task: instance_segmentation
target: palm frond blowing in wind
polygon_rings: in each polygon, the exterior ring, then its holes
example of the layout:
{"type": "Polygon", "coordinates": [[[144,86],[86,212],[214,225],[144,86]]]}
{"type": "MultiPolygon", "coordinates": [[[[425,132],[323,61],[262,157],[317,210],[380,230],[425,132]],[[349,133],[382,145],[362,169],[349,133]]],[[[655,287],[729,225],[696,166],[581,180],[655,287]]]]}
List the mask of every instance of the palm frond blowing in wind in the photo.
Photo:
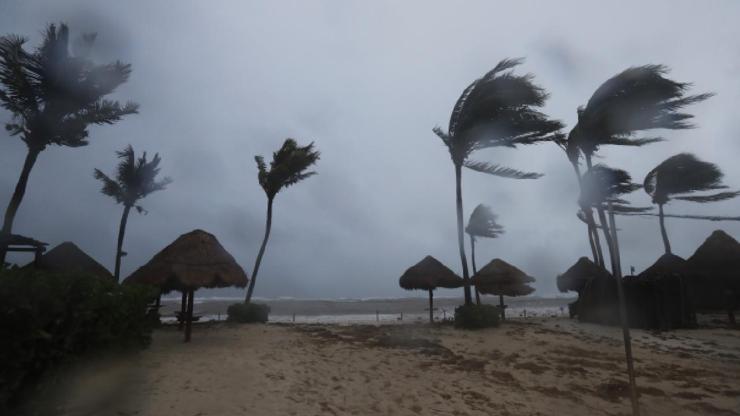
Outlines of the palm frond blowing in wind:
{"type": "Polygon", "coordinates": [[[695,155],[688,153],[681,153],[668,158],[649,172],[644,179],[644,188],[646,193],[651,196],[653,203],[659,206],[659,224],[666,254],[671,254],[671,248],[665,225],[664,205],[673,200],[679,200],[700,203],[716,202],[734,198],[740,195],[739,191],[725,191],[695,195],[696,192],[710,192],[728,188],[722,183],[723,173],[715,164],[699,160],[695,155]]]}
{"type": "Polygon", "coordinates": [[[142,156],[137,159],[133,148],[130,144],[124,150],[116,152],[119,161],[116,171],[115,180],[98,169],[94,169],[94,177],[103,183],[101,193],[111,197],[124,206],[123,214],[120,221],[115,259],[114,278],[119,282],[120,274],[121,259],[124,255],[122,248],[128,218],[131,208],[135,208],[139,213],[146,212],[138,203],[142,199],[152,193],[163,190],[172,182],[172,178],[166,177],[159,181],[156,179],[160,171],[159,165],[162,160],[157,153],[150,161],[147,157],[147,153],[143,152],[142,156]]]}
{"type": "Polygon", "coordinates": [[[562,123],[552,120],[536,109],[543,106],[548,96],[544,89],[534,84],[532,75],[518,75],[513,72],[514,68],[522,63],[523,59],[503,59],[491,70],[465,88],[453,108],[447,132],[438,127],[433,129],[449,150],[455,171],[458,244],[463,273],[465,305],[472,304],[469,274],[464,244],[462,186],[462,167],[464,166],[476,171],[506,178],[521,179],[537,179],[541,174],[519,170],[485,162],[469,160],[470,155],[478,150],[496,147],[515,148],[519,146],[554,140],[554,133],[562,129],[562,123]]]}
{"type": "MultiPolygon", "coordinates": [[[[710,98],[713,94],[707,93],[692,95],[687,94],[692,84],[674,81],[666,77],[669,71],[667,67],[662,65],[645,65],[627,69],[606,81],[595,91],[585,106],[578,109],[578,122],[568,136],[582,153],[588,169],[592,168],[592,158],[601,146],[610,145],[639,147],[664,140],[659,136],[648,137],[637,135],[643,132],[658,129],[680,130],[693,128],[691,121],[693,115],[683,111],[686,107],[710,98]]],[[[596,208],[605,239],[613,257],[611,238],[603,208],[596,208]]],[[[594,223],[591,212],[584,212],[590,224],[594,223]]]]}

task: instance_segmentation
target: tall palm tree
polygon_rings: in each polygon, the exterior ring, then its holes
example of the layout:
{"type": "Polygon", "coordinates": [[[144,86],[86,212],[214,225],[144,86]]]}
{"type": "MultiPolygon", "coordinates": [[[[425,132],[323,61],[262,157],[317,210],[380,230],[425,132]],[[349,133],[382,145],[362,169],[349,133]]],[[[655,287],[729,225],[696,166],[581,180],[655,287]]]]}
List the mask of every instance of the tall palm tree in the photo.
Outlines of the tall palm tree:
{"type": "Polygon", "coordinates": [[[722,184],[723,173],[715,164],[699,160],[695,155],[688,153],[681,153],[668,158],[653,169],[646,175],[643,186],[647,194],[652,197],[652,202],[658,205],[660,228],[666,254],[671,254],[671,248],[665,225],[664,214],[664,205],[673,199],[701,203],[715,202],[729,199],[739,196],[740,192],[725,191],[716,193],[700,195],[692,195],[696,192],[706,192],[728,188],[722,184]]]}
{"type": "MultiPolygon", "coordinates": [[[[490,238],[496,238],[504,233],[504,227],[497,222],[497,217],[489,206],[480,203],[472,212],[465,231],[470,237],[471,253],[471,259],[474,276],[477,272],[475,257],[475,243],[477,237],[490,238]]],[[[480,296],[477,286],[475,289],[476,303],[480,305],[480,296]]]]}
{"type": "Polygon", "coordinates": [[[152,160],[148,162],[146,151],[137,160],[134,150],[130,144],[124,150],[116,152],[117,156],[120,160],[117,169],[115,180],[111,178],[98,169],[94,169],[94,177],[102,182],[103,186],[101,190],[102,193],[115,199],[117,203],[123,204],[124,207],[119,227],[115,260],[114,279],[119,282],[120,274],[121,258],[125,255],[122,249],[126,226],[130,211],[133,207],[140,213],[146,211],[136,203],[153,192],[163,190],[173,181],[168,176],[159,181],[155,180],[160,171],[159,166],[161,159],[157,153],[152,160]]]}
{"type": "MultiPolygon", "coordinates": [[[[677,82],[667,78],[668,68],[661,65],[645,65],[627,69],[606,81],[594,93],[585,106],[578,109],[578,122],[571,132],[570,137],[582,152],[589,170],[592,166],[592,158],[601,146],[606,145],[633,146],[637,147],[664,140],[659,137],[636,137],[636,133],[656,129],[688,129],[693,127],[689,120],[694,116],[680,111],[686,107],[710,98],[712,94],[687,95],[690,84],[677,82]]],[[[610,257],[614,255],[604,209],[601,204],[597,210],[603,233],[609,249],[610,257]]]]}
{"type": "Polygon", "coordinates": [[[465,305],[472,304],[470,280],[465,252],[463,226],[462,173],[463,166],[476,171],[507,178],[520,179],[538,179],[542,174],[521,171],[486,162],[469,160],[469,156],[476,150],[495,147],[505,147],[514,148],[519,144],[532,144],[555,139],[553,134],[563,127],[560,122],[548,119],[546,115],[535,109],[543,106],[548,96],[544,89],[534,84],[532,75],[516,75],[510,70],[522,63],[522,59],[504,59],[482,77],[474,81],[464,90],[453,108],[447,133],[435,126],[434,131],[448,148],[454,166],[456,185],[456,203],[459,252],[463,270],[465,305]]]}
{"type": "MultiPolygon", "coordinates": [[[[603,211],[605,211],[610,203],[615,211],[638,212],[644,210],[644,208],[628,206],[630,203],[620,197],[641,188],[641,186],[632,182],[632,178],[626,171],[599,164],[591,167],[588,171],[585,172],[581,180],[581,194],[579,198],[579,205],[586,207],[589,211],[593,208],[603,211]]],[[[610,232],[608,224],[602,222],[601,226],[606,234],[610,232]]],[[[612,269],[614,269],[616,260],[616,256],[611,256],[611,261],[612,269]]],[[[617,251],[614,247],[610,246],[610,251],[617,251]]],[[[607,242],[613,245],[613,241],[610,238],[607,242]]]]}
{"type": "Polygon", "coordinates": [[[315,164],[320,158],[320,152],[315,150],[313,142],[305,146],[300,146],[291,138],[285,140],[281,148],[273,154],[273,158],[268,169],[262,156],[254,156],[258,169],[258,180],[267,197],[267,213],[264,237],[257,256],[245,300],[246,303],[250,303],[259,269],[269,237],[272,223],[272,209],[275,196],[284,188],[288,187],[316,174],[314,171],[305,172],[308,168],[315,164]]]}
{"type": "MultiPolygon", "coordinates": [[[[604,266],[603,253],[592,211],[590,207],[580,206],[578,213],[578,218],[582,220],[587,226],[587,236],[592,253],[594,263],[603,267],[604,266]]],[[[573,168],[579,187],[579,189],[582,193],[582,177],[580,165],[581,152],[570,134],[566,139],[565,135],[558,135],[553,142],[564,151],[573,168]]]]}
{"type": "MultiPolygon", "coordinates": [[[[96,37],[93,33],[83,35],[77,55],[70,54],[68,27],[63,24],[58,27],[52,24],[46,28],[42,44],[33,51],[28,51],[23,47],[27,40],[17,35],[0,36],[0,105],[12,113],[12,120],[4,125],[11,136],[18,136],[26,144],[28,151],[16,186],[5,212],[1,234],[11,234],[15,217],[24,196],[31,171],[40,153],[49,145],[80,147],[88,144],[88,125],[114,124],[126,115],[136,113],[138,106],[130,102],[124,104],[104,98],[128,80],[132,66],[117,61],[109,64],[97,65],[88,58],[96,37]]],[[[0,247],[0,265],[4,262],[6,251],[0,247]]]]}

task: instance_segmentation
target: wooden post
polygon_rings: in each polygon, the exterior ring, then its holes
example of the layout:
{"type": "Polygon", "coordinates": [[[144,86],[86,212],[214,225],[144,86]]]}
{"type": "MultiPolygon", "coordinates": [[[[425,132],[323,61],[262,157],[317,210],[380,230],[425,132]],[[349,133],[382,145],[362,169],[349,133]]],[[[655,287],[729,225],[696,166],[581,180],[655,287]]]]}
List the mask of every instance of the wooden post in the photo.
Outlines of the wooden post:
{"type": "Polygon", "coordinates": [[[501,320],[505,320],[505,307],[504,302],[503,295],[499,295],[500,305],[501,320]]]}
{"type": "Polygon", "coordinates": [[[429,315],[430,323],[432,323],[434,322],[433,317],[433,290],[431,289],[429,289],[429,315]]]}
{"type": "Polygon", "coordinates": [[[619,302],[619,312],[623,335],[629,381],[630,385],[630,396],[633,416],[640,416],[636,382],[634,374],[630,332],[629,327],[622,282],[619,248],[612,204],[610,201],[608,204],[609,216],[609,220],[611,231],[611,241],[614,255],[613,270],[613,275],[616,279],[619,302]]]}
{"type": "Polygon", "coordinates": [[[189,342],[191,337],[191,331],[193,311],[194,293],[194,289],[190,289],[188,292],[187,306],[187,310],[185,320],[185,342],[189,342]]]}
{"type": "Polygon", "coordinates": [[[183,330],[185,321],[187,302],[187,291],[183,289],[182,293],[181,302],[181,306],[178,326],[178,330],[183,330]]]}

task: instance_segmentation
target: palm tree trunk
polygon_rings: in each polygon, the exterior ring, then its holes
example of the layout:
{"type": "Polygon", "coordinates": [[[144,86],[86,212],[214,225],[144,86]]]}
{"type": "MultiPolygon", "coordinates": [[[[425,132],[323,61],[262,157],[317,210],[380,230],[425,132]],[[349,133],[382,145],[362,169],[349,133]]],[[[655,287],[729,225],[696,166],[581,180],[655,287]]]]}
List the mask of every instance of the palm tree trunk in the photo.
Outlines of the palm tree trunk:
{"type": "Polygon", "coordinates": [[[430,323],[433,323],[433,290],[431,289],[429,289],[429,315],[430,323]]]}
{"type": "Polygon", "coordinates": [[[461,173],[461,165],[455,164],[456,190],[456,203],[457,217],[458,239],[458,244],[463,273],[463,285],[464,289],[465,305],[472,305],[472,300],[470,286],[470,280],[465,252],[464,241],[463,218],[463,205],[462,196],[461,173]]]}
{"type": "MultiPolygon", "coordinates": [[[[614,247],[612,243],[612,239],[607,221],[605,212],[603,206],[599,205],[596,209],[598,214],[601,228],[606,242],[610,257],[610,261],[613,262],[614,260],[614,247]]],[[[586,163],[589,170],[592,168],[592,162],[590,154],[585,154],[586,163]]],[[[602,256],[602,267],[605,267],[605,261],[602,256]]],[[[596,231],[596,235],[598,238],[598,227],[596,231]]]]}
{"type": "Polygon", "coordinates": [[[185,342],[189,342],[191,338],[191,332],[193,316],[194,291],[192,288],[188,290],[187,308],[185,320],[185,342]]]}
{"type": "Polygon", "coordinates": [[[116,255],[115,263],[114,276],[116,282],[119,282],[120,274],[120,270],[122,254],[122,248],[125,232],[128,217],[130,212],[131,206],[129,205],[125,205],[121,219],[119,227],[116,255]]]}
{"type": "MultiPolygon", "coordinates": [[[[602,229],[606,242],[610,258],[610,262],[614,264],[615,250],[612,239],[611,234],[610,228],[607,221],[606,214],[602,206],[597,209],[602,229]]],[[[602,258],[602,262],[606,262],[602,258]]]]}
{"type": "MultiPolygon", "coordinates": [[[[591,248],[594,261],[597,265],[604,267],[603,254],[595,222],[593,219],[593,214],[590,208],[580,207],[586,217],[589,244],[591,248]]],[[[575,174],[576,174],[580,192],[582,190],[582,178],[579,166],[576,161],[571,161],[575,174]]]]}
{"type": "Polygon", "coordinates": [[[181,302],[180,316],[180,320],[178,324],[178,330],[183,330],[184,326],[187,309],[187,298],[188,294],[186,290],[183,289],[182,293],[181,302]]]}
{"type": "MultiPolygon", "coordinates": [[[[17,212],[25,193],[31,171],[41,150],[29,149],[26,156],[22,170],[11,198],[5,212],[3,226],[0,234],[11,234],[14,221],[17,212]]],[[[6,247],[0,247],[0,266],[4,265],[6,254],[6,247]]]]}
{"type": "MultiPolygon", "coordinates": [[[[475,259],[475,239],[473,235],[470,235],[471,253],[471,259],[473,271],[474,276],[476,273],[477,275],[477,271],[475,259]]],[[[480,294],[476,285],[475,290],[476,304],[480,305],[481,304],[480,299],[480,294]]]]}
{"type": "Polygon", "coordinates": [[[248,304],[251,300],[260,265],[264,254],[271,230],[273,198],[268,197],[267,214],[264,238],[263,239],[254,267],[245,300],[248,304]]]}
{"type": "Polygon", "coordinates": [[[665,204],[659,204],[659,220],[661,232],[662,237],[666,254],[671,254],[672,252],[665,225],[663,206],[665,204]]]}

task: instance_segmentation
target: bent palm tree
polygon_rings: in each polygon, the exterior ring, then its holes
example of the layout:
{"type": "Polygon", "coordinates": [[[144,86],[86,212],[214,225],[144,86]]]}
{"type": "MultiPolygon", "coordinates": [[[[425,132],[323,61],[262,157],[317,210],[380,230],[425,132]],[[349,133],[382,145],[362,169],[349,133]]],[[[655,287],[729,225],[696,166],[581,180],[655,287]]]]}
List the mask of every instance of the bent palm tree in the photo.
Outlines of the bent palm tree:
{"type": "Polygon", "coordinates": [[[501,177],[519,179],[538,179],[542,174],[522,171],[485,162],[468,160],[469,156],[476,150],[495,147],[505,147],[514,148],[518,145],[531,144],[554,139],[553,133],[562,128],[562,124],[557,121],[549,120],[547,116],[534,109],[543,106],[548,96],[544,89],[532,83],[533,75],[516,75],[510,70],[521,63],[522,59],[506,59],[501,61],[490,71],[480,78],[474,81],[464,90],[453,108],[447,133],[435,126],[434,131],[448,148],[454,166],[456,183],[456,200],[458,244],[463,273],[465,305],[472,304],[469,275],[464,244],[462,188],[462,167],[501,177]]]}
{"type": "MultiPolygon", "coordinates": [[[[587,235],[593,258],[595,263],[602,266],[604,265],[603,254],[599,237],[591,208],[584,206],[580,206],[577,215],[587,226],[587,235]]],[[[570,134],[567,138],[563,135],[559,135],[554,141],[565,153],[574,170],[581,193],[582,191],[582,176],[580,168],[580,162],[581,152],[570,134]]]]}
{"type": "MultiPolygon", "coordinates": [[[[48,26],[41,45],[33,51],[24,50],[25,39],[15,35],[0,37],[0,104],[12,114],[12,120],[4,125],[11,136],[18,136],[29,148],[16,186],[5,212],[1,234],[11,234],[16,214],[25,194],[30,174],[40,153],[49,145],[76,147],[88,145],[88,125],[114,124],[126,115],[137,113],[137,105],[133,103],[122,104],[104,98],[127,80],[131,71],[130,65],[119,62],[101,65],[94,64],[89,58],[89,52],[95,40],[95,34],[83,35],[79,54],[73,56],[69,51],[69,30],[63,23],[58,28],[53,24],[48,26]]],[[[0,265],[4,262],[6,251],[0,247],[0,265]]]]}
{"type": "MultiPolygon", "coordinates": [[[[592,157],[602,145],[633,146],[637,147],[664,140],[659,137],[635,137],[638,132],[656,129],[688,129],[694,126],[688,121],[694,116],[679,111],[690,105],[707,99],[714,94],[685,95],[691,84],[677,82],[665,77],[668,71],[667,67],[660,65],[645,65],[627,69],[603,83],[594,93],[585,106],[578,109],[578,122],[571,132],[570,137],[583,153],[588,168],[592,168],[592,157]]],[[[614,255],[604,209],[600,206],[597,210],[602,229],[609,248],[610,256],[614,255]]]]}
{"type": "Polygon", "coordinates": [[[94,169],[94,177],[103,183],[102,193],[115,199],[117,203],[123,204],[124,208],[120,222],[118,234],[114,274],[115,280],[119,282],[121,259],[124,255],[122,248],[127,221],[131,208],[135,208],[140,213],[146,211],[136,203],[153,192],[164,190],[172,181],[168,176],[157,182],[156,177],[160,171],[159,166],[161,159],[157,153],[152,160],[148,162],[146,151],[137,160],[133,149],[130,144],[123,150],[116,153],[120,161],[118,165],[115,180],[111,178],[98,169],[94,169]]]}
{"type": "MultiPolygon", "coordinates": [[[[582,190],[579,199],[579,204],[589,210],[593,208],[604,211],[608,205],[612,205],[613,209],[621,211],[640,211],[645,209],[630,207],[628,202],[619,197],[632,192],[640,188],[641,186],[632,182],[632,178],[627,172],[621,169],[612,168],[602,165],[595,165],[585,172],[581,181],[582,190]]],[[[602,222],[601,226],[605,234],[610,234],[608,223],[602,222]]],[[[611,256],[612,269],[614,268],[616,259],[615,256],[611,256]]],[[[610,251],[618,252],[614,247],[610,246],[610,251]]],[[[611,239],[606,241],[610,244],[613,243],[611,239]]]]}
{"type": "Polygon", "coordinates": [[[667,159],[661,163],[647,174],[644,181],[644,188],[647,194],[651,196],[653,203],[659,206],[659,220],[661,233],[666,254],[671,254],[671,248],[665,225],[664,214],[664,205],[673,199],[701,203],[715,202],[729,199],[739,196],[740,192],[732,192],[728,191],[702,195],[691,195],[696,192],[704,192],[728,188],[722,182],[723,174],[719,168],[713,163],[702,161],[692,154],[686,153],[681,153],[667,159]]]}
{"type": "Polygon", "coordinates": [[[258,180],[267,197],[267,213],[264,237],[255,263],[245,300],[248,304],[251,300],[260,265],[264,254],[271,230],[273,200],[280,190],[295,184],[317,173],[305,171],[320,159],[320,153],[314,149],[313,142],[301,148],[294,139],[287,139],[278,151],[273,153],[273,159],[268,170],[263,156],[254,156],[258,167],[258,180]]]}
{"type": "MultiPolygon", "coordinates": [[[[475,242],[477,237],[492,238],[496,238],[505,232],[503,226],[496,222],[497,217],[493,212],[490,207],[480,203],[472,212],[465,231],[470,237],[471,251],[471,259],[474,276],[477,272],[475,257],[475,242]]],[[[480,305],[480,295],[477,286],[475,289],[476,299],[476,303],[480,305]]]]}

